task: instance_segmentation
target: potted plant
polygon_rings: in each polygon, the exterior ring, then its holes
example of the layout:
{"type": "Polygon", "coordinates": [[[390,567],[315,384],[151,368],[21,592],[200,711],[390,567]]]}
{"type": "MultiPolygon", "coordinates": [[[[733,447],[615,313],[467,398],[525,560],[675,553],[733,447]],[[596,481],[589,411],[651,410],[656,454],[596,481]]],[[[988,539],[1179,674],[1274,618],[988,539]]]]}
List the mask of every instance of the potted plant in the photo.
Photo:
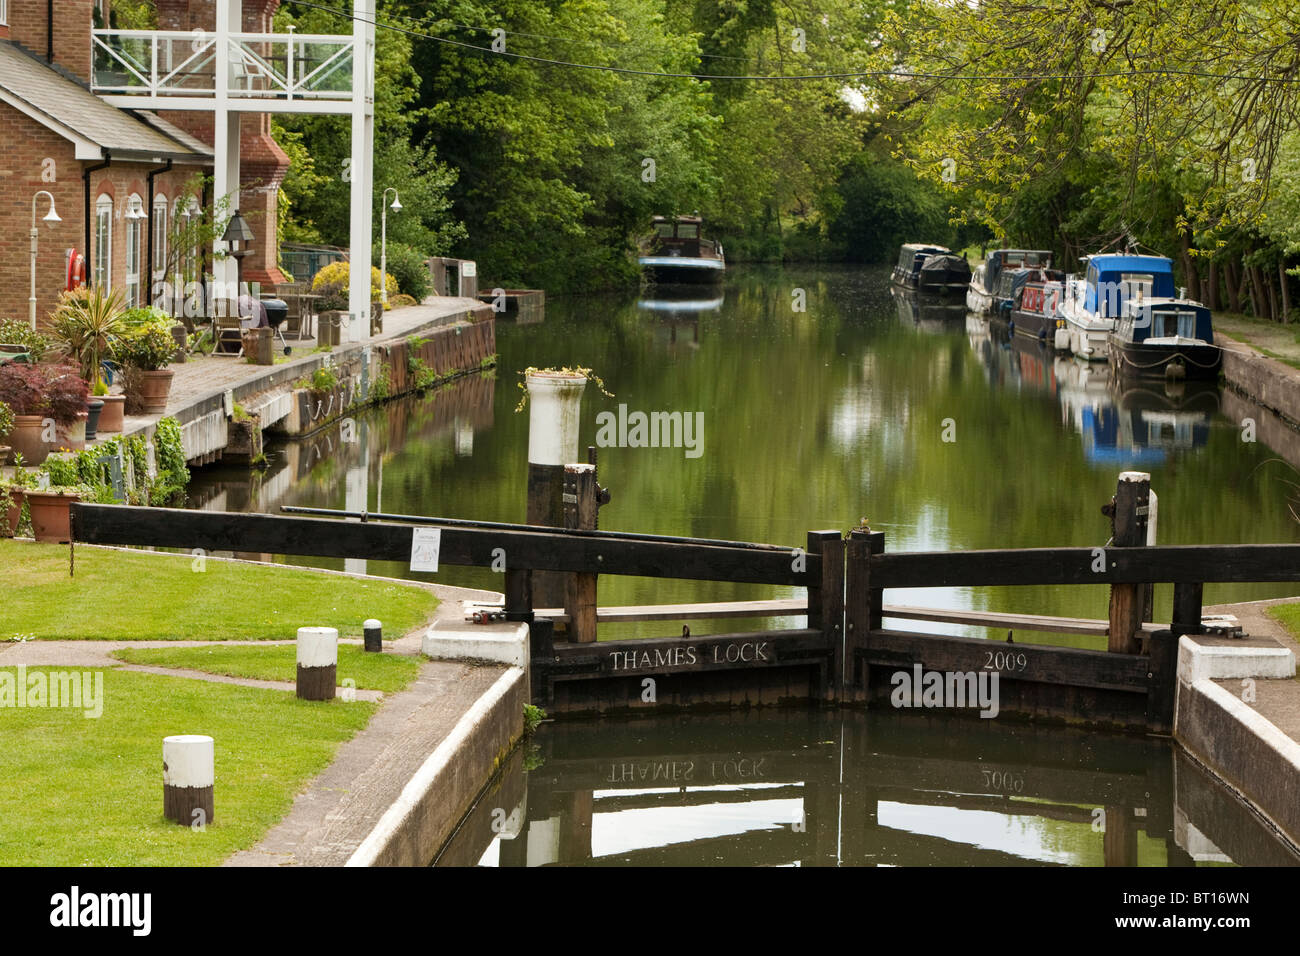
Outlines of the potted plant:
{"type": "Polygon", "coordinates": [[[13,410],[7,403],[0,401],[0,464],[6,464],[12,451],[11,446],[3,443],[13,429],[15,422],[15,416],[13,410]]]}
{"type": "Polygon", "coordinates": [[[37,476],[25,470],[23,456],[19,453],[14,456],[15,469],[12,478],[5,482],[0,482],[0,537],[15,537],[21,524],[23,504],[26,490],[35,487],[37,476]]]}
{"type": "Polygon", "coordinates": [[[78,427],[84,427],[88,389],[74,365],[31,365],[11,362],[0,366],[0,399],[12,409],[16,418],[8,442],[31,464],[41,464],[49,452],[61,444],[74,444],[78,427]]]}
{"type": "Polygon", "coordinates": [[[106,292],[99,286],[89,290],[82,287],[62,293],[58,307],[51,315],[53,332],[69,356],[78,363],[83,378],[93,392],[89,404],[85,438],[92,441],[96,436],[99,419],[105,404],[100,396],[108,394],[103,382],[103,361],[110,354],[125,329],[122,294],[116,291],[106,292]]]}
{"type": "Polygon", "coordinates": [[[117,341],[113,355],[124,368],[126,411],[131,414],[155,414],[165,411],[174,372],[168,368],[173,358],[176,347],[172,329],[177,323],[160,310],[150,309],[151,315],[134,325],[129,322],[126,330],[117,341]]]}
{"type": "Polygon", "coordinates": [[[38,541],[65,543],[70,540],[70,507],[72,503],[82,500],[85,489],[78,486],[52,486],[45,489],[26,488],[24,495],[29,511],[34,539],[38,541]]]}

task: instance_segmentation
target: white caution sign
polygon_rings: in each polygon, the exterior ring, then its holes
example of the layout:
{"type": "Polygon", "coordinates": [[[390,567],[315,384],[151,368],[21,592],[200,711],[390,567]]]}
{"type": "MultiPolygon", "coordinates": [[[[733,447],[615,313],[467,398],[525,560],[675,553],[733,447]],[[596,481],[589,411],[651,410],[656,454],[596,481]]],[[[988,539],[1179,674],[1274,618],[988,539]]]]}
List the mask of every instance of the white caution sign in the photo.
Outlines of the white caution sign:
{"type": "Polygon", "coordinates": [[[437,528],[415,528],[413,531],[410,564],[410,570],[414,572],[438,572],[441,530],[437,528]]]}

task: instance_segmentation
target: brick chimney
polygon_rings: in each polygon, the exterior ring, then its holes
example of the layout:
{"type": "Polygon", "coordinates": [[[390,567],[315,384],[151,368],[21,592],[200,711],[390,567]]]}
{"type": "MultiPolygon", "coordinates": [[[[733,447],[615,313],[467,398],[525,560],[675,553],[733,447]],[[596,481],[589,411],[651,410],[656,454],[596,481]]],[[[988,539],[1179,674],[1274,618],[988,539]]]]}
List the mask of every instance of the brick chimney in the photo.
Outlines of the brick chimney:
{"type": "Polygon", "coordinates": [[[45,0],[9,0],[8,7],[9,38],[56,66],[62,67],[89,85],[91,73],[91,35],[95,12],[101,5],[99,0],[58,0],[53,6],[53,30],[50,29],[50,4],[45,0]]]}

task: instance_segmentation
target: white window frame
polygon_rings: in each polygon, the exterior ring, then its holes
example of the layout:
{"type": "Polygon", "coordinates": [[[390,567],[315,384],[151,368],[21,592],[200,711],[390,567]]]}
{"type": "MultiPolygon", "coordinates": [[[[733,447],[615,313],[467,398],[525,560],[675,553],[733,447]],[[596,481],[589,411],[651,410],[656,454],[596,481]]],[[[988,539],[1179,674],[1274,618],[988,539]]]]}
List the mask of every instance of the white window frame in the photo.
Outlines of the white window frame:
{"type": "Polygon", "coordinates": [[[168,251],[169,205],[167,196],[160,194],[155,197],[153,205],[153,221],[152,225],[153,247],[153,253],[152,274],[155,281],[165,278],[168,251]]]}
{"type": "Polygon", "coordinates": [[[134,307],[140,305],[141,277],[141,261],[143,250],[143,219],[131,218],[130,214],[137,209],[143,210],[143,202],[138,194],[132,193],[127,201],[126,213],[125,295],[127,307],[134,307]]]}
{"type": "Polygon", "coordinates": [[[107,194],[100,194],[96,203],[95,245],[93,263],[93,283],[107,293],[112,289],[112,241],[114,205],[112,197],[107,194]]]}

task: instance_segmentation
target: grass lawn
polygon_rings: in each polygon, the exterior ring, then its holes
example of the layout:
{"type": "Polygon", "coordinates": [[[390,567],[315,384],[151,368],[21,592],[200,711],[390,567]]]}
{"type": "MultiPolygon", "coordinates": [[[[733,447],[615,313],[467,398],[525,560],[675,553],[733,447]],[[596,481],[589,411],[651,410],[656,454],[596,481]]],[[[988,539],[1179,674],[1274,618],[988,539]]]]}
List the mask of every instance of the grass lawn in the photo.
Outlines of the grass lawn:
{"type": "MultiPolygon", "coordinates": [[[[296,677],[296,648],[292,646],[240,646],[167,648],[132,648],[116,651],[113,656],[130,663],[189,669],[229,676],[267,680],[294,681],[296,677]]],[[[340,687],[346,679],[353,679],[357,689],[374,690],[390,693],[404,689],[416,677],[420,664],[418,659],[408,656],[366,652],[358,645],[339,645],[337,676],[340,687]]]]}
{"type": "Polygon", "coordinates": [[[1283,624],[1295,639],[1300,640],[1300,602],[1285,604],[1280,604],[1267,608],[1267,613],[1283,624]]]}
{"type": "Polygon", "coordinates": [[[377,706],[363,701],[316,703],[297,700],[292,693],[111,670],[103,671],[103,713],[98,719],[87,719],[81,709],[2,708],[0,718],[0,866],[214,865],[238,850],[252,846],[286,814],[296,793],[329,763],[338,745],[364,727],[377,706]],[[215,819],[201,832],[171,823],[162,817],[162,739],[167,735],[197,732],[215,737],[215,819]]]}
{"type": "Polygon", "coordinates": [[[381,619],[386,637],[396,638],[430,618],[438,602],[428,590],[413,586],[328,575],[302,569],[207,560],[200,574],[189,556],[147,552],[112,551],[82,546],[76,549],[75,577],[69,577],[68,546],[0,539],[0,579],[5,583],[0,618],[0,641],[28,635],[36,639],[153,640],[165,639],[226,640],[294,639],[298,626],[335,626],[343,637],[361,637],[364,619],[381,619]]]}

